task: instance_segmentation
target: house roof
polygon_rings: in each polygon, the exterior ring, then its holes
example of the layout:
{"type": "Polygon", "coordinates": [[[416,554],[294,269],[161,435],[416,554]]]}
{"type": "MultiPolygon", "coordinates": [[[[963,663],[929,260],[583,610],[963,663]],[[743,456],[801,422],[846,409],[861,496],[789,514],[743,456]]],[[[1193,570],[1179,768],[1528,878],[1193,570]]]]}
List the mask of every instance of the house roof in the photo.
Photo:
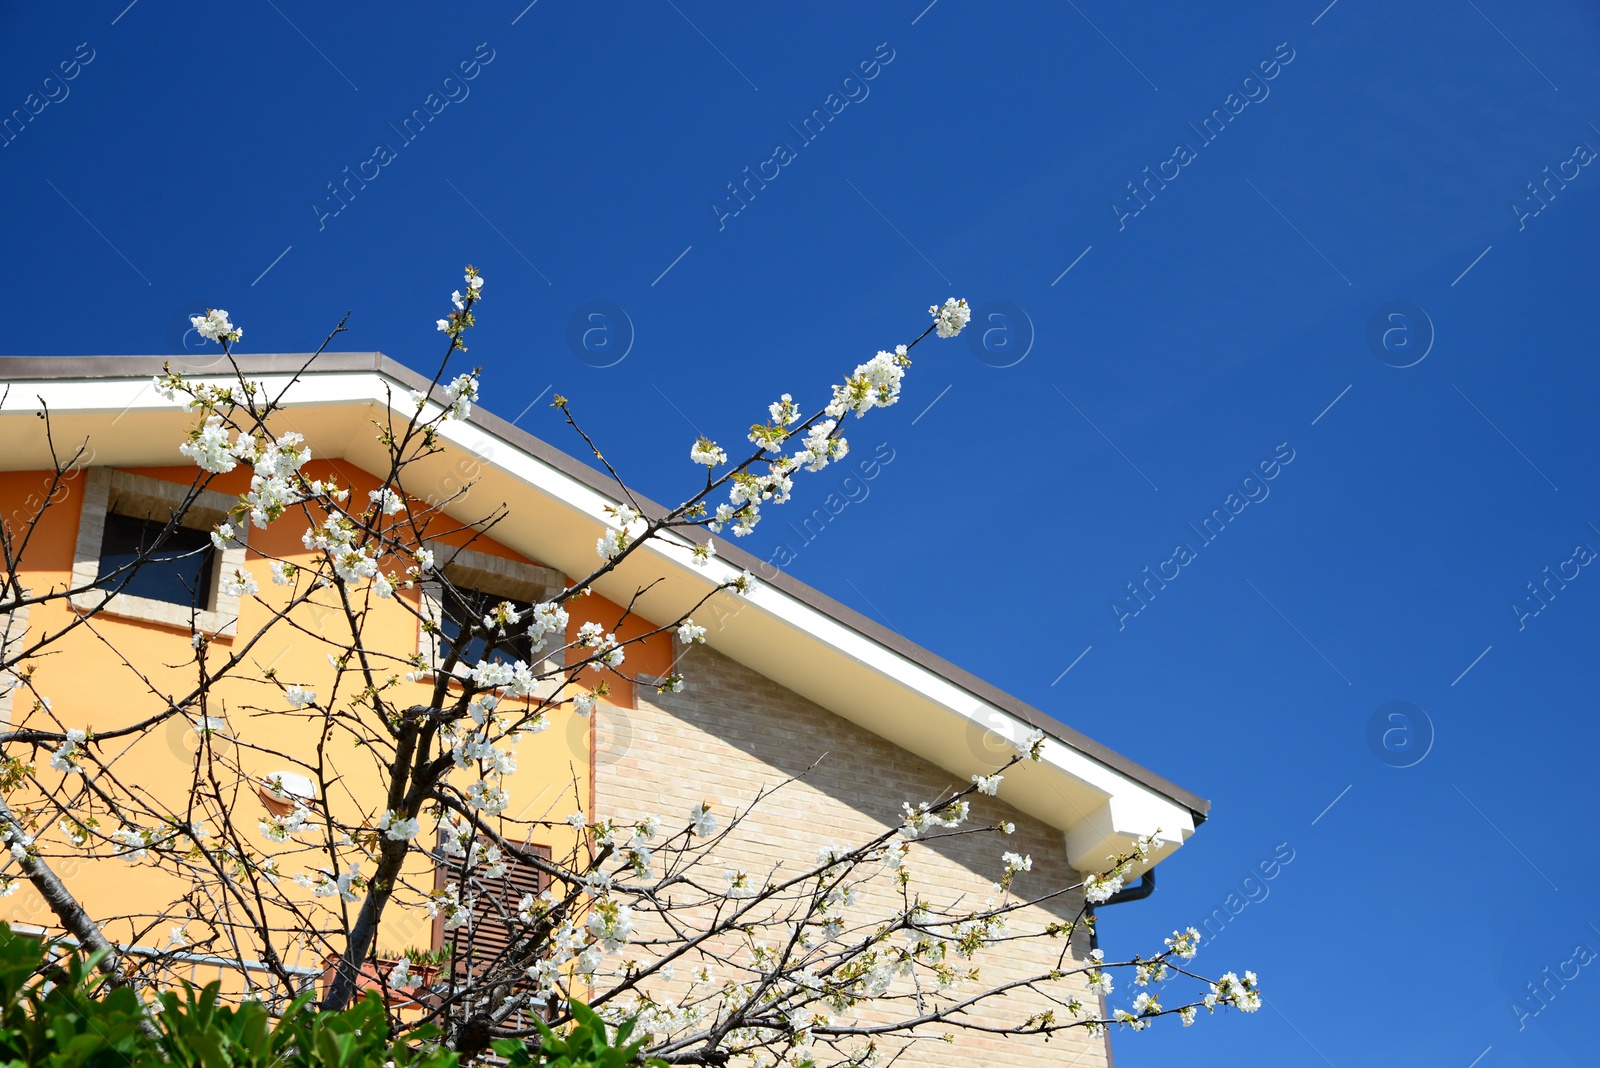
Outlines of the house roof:
{"type": "MultiPolygon", "coordinates": [[[[639,606],[646,617],[672,618],[717,583],[747,568],[760,584],[736,606],[738,622],[707,635],[714,648],[965,780],[1005,760],[1005,745],[1037,727],[1048,735],[1042,760],[1008,772],[1003,799],[1064,832],[1069,860],[1081,870],[1092,870],[1144,833],[1157,835],[1152,864],[1175,850],[1207,815],[1210,803],[719,538],[711,568],[690,566],[690,548],[705,535],[694,531],[651,543],[598,585],[599,593],[626,601],[638,586],[661,579],[639,606]]],[[[166,363],[194,379],[233,377],[222,357],[88,356],[80,357],[0,357],[0,381],[12,387],[0,403],[0,470],[50,466],[34,414],[45,401],[57,443],[88,438],[94,462],[146,467],[177,462],[176,443],[195,417],[157,396],[149,381],[166,363]]],[[[470,419],[441,426],[443,452],[408,470],[408,493],[443,498],[471,482],[459,519],[483,513],[482,498],[510,504],[510,516],[493,533],[506,546],[575,576],[594,568],[594,543],[606,525],[603,507],[617,500],[615,484],[606,476],[476,405],[470,419]],[[538,523],[519,522],[523,502],[534,508],[538,523]]],[[[430,380],[380,353],[243,355],[234,357],[242,373],[280,388],[310,364],[285,395],[285,422],[305,434],[319,457],[339,457],[373,470],[385,459],[370,430],[372,416],[393,403],[407,418],[413,409],[406,391],[427,389],[430,380]]]]}

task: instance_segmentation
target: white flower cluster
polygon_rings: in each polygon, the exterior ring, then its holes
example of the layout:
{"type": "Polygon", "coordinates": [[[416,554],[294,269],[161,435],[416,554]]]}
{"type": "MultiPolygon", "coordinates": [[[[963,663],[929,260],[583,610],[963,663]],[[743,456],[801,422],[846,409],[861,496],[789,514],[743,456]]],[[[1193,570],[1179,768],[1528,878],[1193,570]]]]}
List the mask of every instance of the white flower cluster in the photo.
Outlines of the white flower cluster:
{"type": "MultiPolygon", "coordinates": [[[[257,528],[264,528],[283,513],[286,508],[304,499],[304,495],[296,484],[299,471],[311,458],[311,450],[300,433],[288,432],[275,439],[258,444],[253,435],[242,435],[232,450],[235,457],[251,464],[253,472],[249,491],[240,497],[240,506],[257,528]]],[[[313,492],[320,491],[321,487],[312,485],[313,492]]]]}
{"type": "Polygon", "coordinates": [[[387,978],[387,984],[389,988],[398,990],[408,988],[413,982],[410,969],[411,962],[409,957],[402,957],[391,970],[387,978]]]}
{"type": "Polygon", "coordinates": [[[1141,992],[1134,1000],[1130,1009],[1116,1009],[1113,1013],[1113,1020],[1118,1023],[1136,1031],[1145,1029],[1162,1010],[1161,1006],[1156,996],[1149,992],[1141,992]]]}
{"type": "Polygon", "coordinates": [[[235,326],[229,321],[229,313],[223,309],[208,309],[204,316],[190,316],[191,326],[204,338],[218,342],[236,342],[242,338],[242,329],[235,326]]]}
{"type": "Polygon", "coordinates": [[[1169,951],[1184,959],[1192,959],[1197,953],[1201,937],[1198,931],[1192,926],[1182,932],[1174,931],[1172,937],[1165,939],[1165,943],[1169,951]]]}
{"type": "Polygon", "coordinates": [[[302,542],[306,549],[321,551],[339,578],[348,583],[355,583],[364,578],[376,580],[380,576],[377,563],[368,547],[355,544],[361,532],[351,521],[342,515],[329,515],[319,527],[308,528],[302,536],[302,542]]]}
{"type": "Polygon", "coordinates": [[[3,840],[9,843],[9,852],[12,858],[17,864],[22,865],[26,863],[30,856],[30,852],[35,839],[23,832],[19,827],[8,824],[3,831],[3,840]]]}
{"type": "Polygon", "coordinates": [[[938,827],[953,829],[958,827],[967,819],[970,809],[969,802],[962,800],[947,804],[937,809],[932,808],[926,801],[913,808],[908,802],[902,805],[904,818],[899,831],[906,838],[915,839],[938,827]]]}
{"type": "Polygon", "coordinates": [[[1021,751],[1031,760],[1035,762],[1041,761],[1046,735],[1043,730],[1035,729],[1030,732],[1021,745],[1021,751]]]}
{"type": "Polygon", "coordinates": [[[583,648],[595,650],[589,663],[590,668],[597,671],[604,667],[615,669],[621,665],[625,658],[625,650],[619,646],[614,634],[605,632],[603,626],[597,622],[591,621],[583,624],[579,629],[575,644],[583,648]]]}
{"type": "Polygon", "coordinates": [[[898,401],[905,368],[910,362],[905,345],[899,345],[894,353],[879,351],[871,360],[858,366],[842,385],[833,386],[833,399],[826,409],[827,415],[838,418],[853,410],[858,418],[873,408],[890,406],[898,401]]]}
{"type": "Polygon", "coordinates": [[[92,817],[82,820],[68,816],[58,820],[57,825],[71,844],[81,847],[88,843],[91,830],[98,827],[98,820],[92,817]]]}
{"type": "Polygon", "coordinates": [[[613,517],[616,526],[609,529],[597,542],[596,550],[602,560],[609,561],[621,555],[636,536],[633,529],[641,520],[641,514],[628,506],[608,506],[604,509],[613,517]]]}
{"type": "Polygon", "coordinates": [[[287,687],[284,693],[286,699],[295,709],[301,709],[314,704],[318,698],[316,692],[297,685],[287,687]]]}
{"type": "Polygon", "coordinates": [[[564,637],[569,620],[567,610],[552,602],[544,602],[533,606],[528,636],[532,643],[532,649],[536,651],[542,649],[551,634],[564,637]]]}
{"type": "Polygon", "coordinates": [[[379,819],[377,826],[388,840],[409,842],[415,839],[420,830],[420,822],[414,818],[405,818],[399,813],[393,810],[386,810],[379,819]]]}
{"type": "Polygon", "coordinates": [[[455,377],[445,388],[451,399],[451,404],[446,414],[447,419],[465,420],[470,414],[472,403],[479,398],[479,383],[475,374],[463,373],[455,377]]]}
{"type": "Polygon", "coordinates": [[[1102,904],[1122,888],[1123,880],[1120,874],[1111,875],[1101,873],[1092,875],[1085,879],[1083,889],[1086,901],[1091,904],[1102,904]]]}
{"type": "Polygon", "coordinates": [[[696,624],[690,619],[686,619],[677,629],[678,640],[684,644],[706,643],[706,628],[696,624]]]}
{"type": "Polygon", "coordinates": [[[1213,1011],[1218,1003],[1231,1003],[1243,1012],[1252,1013],[1258,1010],[1262,1003],[1256,975],[1251,971],[1246,971],[1242,980],[1234,973],[1230,971],[1219,978],[1217,982],[1211,985],[1211,992],[1203,998],[1202,1002],[1209,1011],[1213,1011]]]}
{"type": "Polygon", "coordinates": [[[473,843],[472,858],[469,864],[481,878],[490,880],[499,879],[506,874],[508,866],[502,850],[496,844],[477,841],[473,843]]]}
{"type": "Polygon", "coordinates": [[[1031,856],[1017,854],[1013,852],[1005,852],[1002,858],[1005,875],[1008,878],[1020,872],[1031,871],[1032,865],[1031,856]]]}
{"type": "Polygon", "coordinates": [[[690,455],[692,462],[711,468],[727,462],[728,458],[726,452],[709,439],[702,435],[692,447],[690,455]]]}
{"type": "Polygon", "coordinates": [[[179,452],[205,471],[217,474],[230,472],[238,463],[232,453],[228,428],[222,424],[222,416],[209,415],[203,425],[190,432],[190,439],[180,444],[179,452]]]}
{"type": "Polygon", "coordinates": [[[295,797],[294,807],[288,814],[281,816],[269,814],[257,824],[263,837],[272,842],[285,842],[295,837],[304,830],[313,814],[295,797]]]}
{"type": "Polygon", "coordinates": [[[936,305],[930,306],[929,311],[936,321],[936,332],[940,338],[952,338],[958,335],[970,320],[970,310],[965,299],[947,298],[943,307],[936,305]]]}
{"type": "Polygon", "coordinates": [[[480,299],[483,279],[474,268],[469,266],[464,276],[468,291],[465,297],[459,290],[452,293],[451,298],[452,304],[456,311],[446,318],[442,318],[436,321],[437,330],[448,333],[454,343],[452,347],[466,348],[458,342],[460,335],[475,322],[468,306],[480,299]]]}
{"type": "Polygon", "coordinates": [[[329,870],[319,869],[311,873],[299,873],[294,878],[294,882],[301,887],[311,890],[314,897],[328,897],[337,896],[346,903],[358,900],[357,890],[365,887],[366,883],[359,873],[359,862],[353,862],[336,876],[329,870]]]}
{"type": "Polygon", "coordinates": [[[379,506],[383,515],[392,515],[401,511],[404,506],[404,499],[390,487],[385,486],[368,492],[368,497],[373,503],[379,506]]]}
{"type": "Polygon", "coordinates": [[[88,732],[78,729],[68,729],[66,733],[66,740],[51,754],[50,765],[53,769],[65,772],[83,774],[78,755],[82,750],[88,738],[88,732]]]}
{"type": "Polygon", "coordinates": [[[150,848],[156,843],[156,833],[150,830],[130,827],[126,827],[113,832],[110,836],[114,842],[125,848],[116,855],[131,863],[146,857],[150,848]]]}
{"type": "Polygon", "coordinates": [[[444,916],[443,928],[448,932],[469,926],[475,901],[471,896],[464,900],[460,897],[460,889],[457,883],[451,882],[441,889],[435,891],[429,896],[428,907],[430,916],[435,918],[444,916]]]}
{"type": "Polygon", "coordinates": [[[996,796],[1001,782],[1004,776],[998,772],[987,776],[975,775],[971,776],[971,781],[977,786],[979,793],[989,796],[996,796]]]}
{"type": "Polygon", "coordinates": [[[223,594],[232,597],[241,597],[249,595],[255,595],[259,590],[257,582],[253,575],[248,571],[236,568],[222,576],[221,583],[221,590],[223,594]]]}

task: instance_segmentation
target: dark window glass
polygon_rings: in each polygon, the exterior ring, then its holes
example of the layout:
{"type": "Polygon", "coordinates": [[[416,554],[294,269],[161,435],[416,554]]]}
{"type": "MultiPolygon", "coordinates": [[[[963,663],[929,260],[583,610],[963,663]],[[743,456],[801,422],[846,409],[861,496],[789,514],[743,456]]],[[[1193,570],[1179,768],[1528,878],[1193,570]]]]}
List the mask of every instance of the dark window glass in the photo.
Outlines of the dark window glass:
{"type": "MultiPolygon", "coordinates": [[[[210,599],[214,546],[207,533],[176,527],[119,591],[124,594],[188,606],[208,607],[210,599]]],[[[111,514],[106,517],[99,567],[99,577],[103,578],[132,563],[153,546],[166,524],[160,521],[111,514]]],[[[128,576],[123,575],[107,585],[114,589],[128,576]]]]}
{"type": "MultiPolygon", "coordinates": [[[[505,601],[505,597],[469,589],[445,589],[442,596],[443,617],[441,621],[441,657],[447,657],[466,631],[482,624],[482,619],[494,607],[505,601]]],[[[493,653],[488,652],[489,644],[482,636],[475,635],[468,638],[458,652],[460,662],[470,666],[482,661],[509,663],[518,659],[529,663],[532,659],[531,643],[527,636],[527,622],[525,617],[522,622],[507,628],[507,636],[497,639],[493,653]]]]}

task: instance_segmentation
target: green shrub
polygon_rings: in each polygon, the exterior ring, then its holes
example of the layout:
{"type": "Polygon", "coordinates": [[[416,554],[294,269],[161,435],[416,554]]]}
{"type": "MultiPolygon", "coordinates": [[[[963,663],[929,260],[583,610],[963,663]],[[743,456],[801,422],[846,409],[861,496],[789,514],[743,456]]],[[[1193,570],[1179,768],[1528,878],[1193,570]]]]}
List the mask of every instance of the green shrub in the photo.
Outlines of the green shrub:
{"type": "MultiPolygon", "coordinates": [[[[159,994],[160,1011],[152,1013],[131,988],[110,988],[91,960],[74,953],[52,960],[38,940],[18,935],[0,921],[0,1068],[31,1066],[59,1068],[386,1068],[455,1068],[458,1055],[437,1045],[439,1030],[429,1027],[408,1031],[400,1041],[390,1037],[383,1001],[376,990],[341,1012],[318,1012],[309,993],[295,999],[276,1020],[262,1003],[223,1004],[218,983],[159,994]]],[[[627,1043],[632,1025],[622,1026],[611,1043],[604,1023],[586,1007],[574,1005],[580,1023],[561,1037],[541,1026],[543,1045],[531,1048],[517,1041],[496,1042],[496,1051],[515,1065],[542,1068],[620,1068],[634,1063],[642,1042],[627,1043]]]]}

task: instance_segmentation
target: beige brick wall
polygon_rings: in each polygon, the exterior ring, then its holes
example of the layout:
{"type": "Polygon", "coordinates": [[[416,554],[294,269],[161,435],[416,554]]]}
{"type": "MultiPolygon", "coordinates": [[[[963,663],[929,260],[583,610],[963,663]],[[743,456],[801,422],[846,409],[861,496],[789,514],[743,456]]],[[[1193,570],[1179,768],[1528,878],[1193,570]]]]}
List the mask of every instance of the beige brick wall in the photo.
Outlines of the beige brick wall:
{"type": "MultiPolygon", "coordinates": [[[[825,758],[806,778],[765,803],[721,848],[706,873],[719,885],[724,867],[739,867],[764,876],[780,860],[790,872],[809,869],[823,844],[857,844],[898,823],[901,802],[933,799],[959,785],[949,774],[706,647],[694,647],[679,664],[689,684],[682,694],[641,693],[638,709],[601,708],[612,721],[598,725],[597,816],[626,819],[656,812],[668,828],[682,825],[692,804],[711,799],[723,817],[753,801],[758,791],[804,771],[821,756],[825,758]]],[[[1031,896],[1080,881],[1067,863],[1061,834],[1003,804],[1004,784],[999,799],[978,797],[973,822],[991,825],[1005,819],[1016,823],[1015,835],[975,834],[916,849],[913,886],[934,903],[948,904],[963,894],[976,903],[990,896],[1004,850],[1032,855],[1033,870],[1019,877],[1014,888],[1031,896]]],[[[1049,1042],[959,1032],[953,1045],[935,1040],[936,1029],[894,1063],[903,1066],[971,1066],[977,1064],[1095,1068],[1108,1066],[1106,1043],[1073,1029],[1049,1042]]],[[[994,946],[977,959],[986,986],[1056,966],[1062,940],[1039,940],[994,946]]],[[[1014,933],[1074,917],[1082,901],[1074,893],[1048,910],[1034,907],[1013,917],[1014,933]]],[[[985,1024],[1022,1019],[1043,1005],[1018,996],[975,1016],[985,1024]]],[[[1055,985],[1059,995],[1076,994],[1090,1006],[1099,1004],[1074,978],[1055,985]]],[[[1080,932],[1071,947],[1075,958],[1087,954],[1087,932],[1080,932]]],[[[883,887],[878,916],[892,909],[887,881],[877,881],[883,887]]],[[[851,915],[871,915],[874,902],[866,900],[851,915]]]]}

